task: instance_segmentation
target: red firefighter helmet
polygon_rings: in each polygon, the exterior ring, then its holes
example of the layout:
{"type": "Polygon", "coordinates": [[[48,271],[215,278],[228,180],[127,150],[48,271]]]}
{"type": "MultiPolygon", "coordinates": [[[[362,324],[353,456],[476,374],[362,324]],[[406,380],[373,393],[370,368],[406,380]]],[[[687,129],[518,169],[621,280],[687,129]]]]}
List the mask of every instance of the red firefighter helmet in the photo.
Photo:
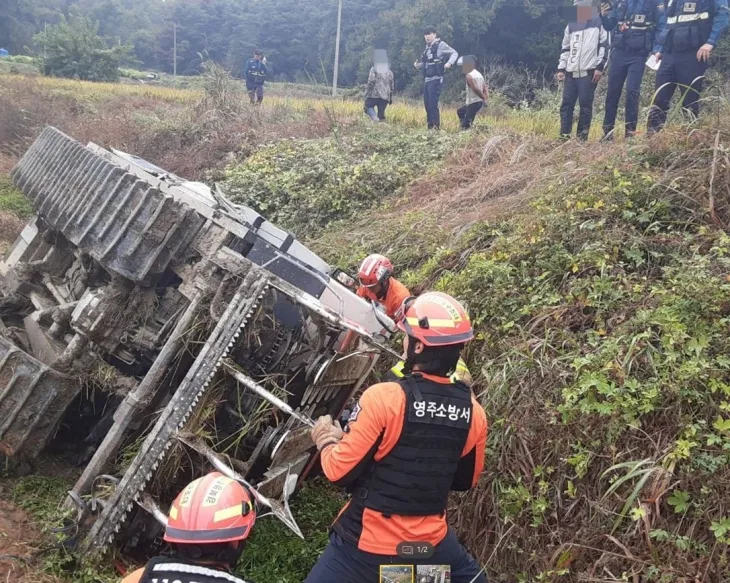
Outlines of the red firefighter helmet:
{"type": "Polygon", "coordinates": [[[223,475],[219,472],[213,472],[192,482],[178,495],[170,509],[164,540],[168,542],[188,544],[204,544],[221,543],[244,540],[248,537],[256,519],[256,513],[251,494],[242,484],[223,475]]]}
{"type": "Polygon", "coordinates": [[[372,254],[367,257],[363,261],[359,269],[358,275],[359,283],[364,287],[372,287],[380,283],[384,283],[392,274],[393,270],[393,266],[390,260],[385,256],[378,254],[372,254]]]}
{"type": "Polygon", "coordinates": [[[403,315],[397,325],[400,330],[404,331],[407,335],[420,341],[427,346],[445,346],[465,343],[474,338],[473,329],[466,311],[459,302],[447,294],[439,292],[428,292],[416,297],[411,297],[404,300],[401,310],[403,315]]]}

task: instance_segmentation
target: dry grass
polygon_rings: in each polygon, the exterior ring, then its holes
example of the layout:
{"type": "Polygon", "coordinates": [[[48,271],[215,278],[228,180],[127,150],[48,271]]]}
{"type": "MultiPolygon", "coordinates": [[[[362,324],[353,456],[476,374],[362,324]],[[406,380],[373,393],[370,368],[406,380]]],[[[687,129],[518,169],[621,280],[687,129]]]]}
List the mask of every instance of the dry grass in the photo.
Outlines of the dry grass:
{"type": "MultiPolygon", "coordinates": [[[[77,100],[89,104],[102,104],[114,98],[120,98],[126,103],[148,100],[163,104],[179,106],[199,104],[206,96],[204,89],[179,89],[145,84],[99,83],[37,76],[32,78],[34,84],[46,95],[77,100]]],[[[259,109],[270,114],[263,117],[275,118],[277,113],[285,111],[316,119],[323,114],[332,120],[342,123],[352,119],[363,120],[362,101],[341,98],[300,96],[290,96],[279,94],[267,95],[263,104],[259,109]]],[[[488,106],[478,117],[478,126],[487,126],[499,129],[508,128],[514,132],[550,136],[558,135],[558,112],[546,111],[540,112],[512,110],[492,112],[488,106]]],[[[425,112],[422,104],[414,100],[398,99],[387,111],[388,123],[406,127],[421,128],[426,125],[425,112]]],[[[455,106],[441,106],[442,128],[448,131],[458,131],[459,124],[455,106]]],[[[2,75],[3,84],[10,86],[26,83],[30,78],[18,75],[2,75]]],[[[245,92],[240,82],[231,79],[227,84],[227,91],[237,91],[245,98],[245,92]]],[[[246,98],[242,108],[251,109],[246,98]]],[[[598,136],[600,132],[595,127],[592,136],[598,136]]]]}

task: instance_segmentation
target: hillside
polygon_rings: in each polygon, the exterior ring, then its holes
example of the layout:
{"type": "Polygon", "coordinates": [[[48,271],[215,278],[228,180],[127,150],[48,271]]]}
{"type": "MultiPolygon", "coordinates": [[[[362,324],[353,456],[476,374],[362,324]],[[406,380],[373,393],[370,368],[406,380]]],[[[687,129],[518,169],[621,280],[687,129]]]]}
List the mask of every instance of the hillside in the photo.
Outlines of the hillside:
{"type": "MultiPolygon", "coordinates": [[[[369,252],[386,252],[411,290],[442,289],[465,301],[479,333],[466,354],[491,426],[486,470],[476,490],[453,498],[449,517],[465,544],[485,566],[492,581],[595,581],[718,582],[729,580],[730,509],[730,368],[728,330],[730,319],[730,160],[726,102],[690,132],[677,121],[661,135],[629,144],[557,143],[554,111],[510,112],[481,118],[476,132],[429,134],[420,129],[422,111],[405,103],[393,108],[392,123],[381,127],[366,123],[358,103],[276,96],[254,111],[233,94],[81,84],[54,80],[7,77],[0,87],[0,170],[7,171],[44,123],[52,123],[75,137],[131,151],[185,177],[223,180],[232,194],[294,232],[332,263],[351,269],[369,252]]],[[[307,546],[303,546],[274,521],[262,521],[243,566],[255,580],[302,581],[340,500],[314,490],[293,507],[306,526],[307,546]]]]}

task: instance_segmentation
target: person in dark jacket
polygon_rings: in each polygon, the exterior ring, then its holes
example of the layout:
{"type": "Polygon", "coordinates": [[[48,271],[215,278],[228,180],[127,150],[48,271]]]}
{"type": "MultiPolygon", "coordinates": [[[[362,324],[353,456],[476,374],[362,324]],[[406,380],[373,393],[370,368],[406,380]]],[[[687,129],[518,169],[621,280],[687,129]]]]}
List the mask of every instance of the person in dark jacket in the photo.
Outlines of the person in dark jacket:
{"type": "Polygon", "coordinates": [[[658,39],[659,50],[654,54],[660,62],[656,77],[656,92],[653,104],[649,114],[648,133],[655,133],[663,128],[671,99],[678,86],[683,95],[682,106],[696,117],[699,112],[699,102],[704,76],[708,66],[708,60],[722,33],[727,29],[730,18],[727,0],[668,0],[666,7],[666,25],[658,39]]]}
{"type": "Polygon", "coordinates": [[[627,138],[635,135],[638,118],[640,93],[647,57],[660,49],[655,43],[657,36],[663,29],[666,21],[664,0],[619,0],[614,6],[606,2],[601,5],[603,27],[611,34],[609,74],[603,126],[604,139],[612,139],[619,102],[624,84],[626,82],[625,133],[627,138]]]}
{"type": "Polygon", "coordinates": [[[560,136],[565,139],[571,137],[575,104],[579,101],[580,111],[577,129],[578,139],[587,140],[591,124],[595,89],[602,76],[608,53],[608,35],[603,27],[597,11],[590,0],[575,0],[577,21],[567,25],[565,29],[557,76],[558,81],[564,81],[563,96],[560,110],[561,118],[560,136]]]}
{"type": "Polygon", "coordinates": [[[424,104],[427,116],[427,129],[440,129],[440,122],[439,101],[445,72],[455,64],[458,58],[458,53],[448,45],[437,37],[437,32],[434,26],[429,26],[424,29],[424,35],[426,46],[420,61],[414,62],[414,67],[422,72],[424,79],[424,104]]]}
{"type": "Polygon", "coordinates": [[[263,100],[263,89],[265,80],[267,73],[267,68],[264,55],[262,51],[257,48],[254,52],[253,57],[246,62],[245,69],[246,85],[249,97],[252,104],[260,104],[263,100]]]}

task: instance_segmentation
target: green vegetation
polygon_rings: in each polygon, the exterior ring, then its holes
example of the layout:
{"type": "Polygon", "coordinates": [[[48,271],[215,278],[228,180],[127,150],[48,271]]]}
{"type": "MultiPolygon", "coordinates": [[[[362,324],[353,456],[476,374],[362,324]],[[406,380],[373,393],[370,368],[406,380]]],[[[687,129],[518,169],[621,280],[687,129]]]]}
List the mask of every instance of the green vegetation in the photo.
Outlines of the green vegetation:
{"type": "Polygon", "coordinates": [[[11,501],[19,507],[25,510],[45,524],[50,524],[56,522],[58,518],[59,503],[64,497],[71,484],[56,478],[40,476],[29,476],[19,480],[13,489],[11,497],[11,501]]]}
{"type": "MultiPolygon", "coordinates": [[[[538,162],[533,161],[537,183],[522,195],[519,212],[506,220],[478,221],[455,237],[449,230],[411,229],[409,225],[427,217],[430,206],[405,217],[382,210],[327,236],[318,249],[331,259],[345,259],[351,269],[369,251],[392,249],[407,282],[448,292],[466,301],[479,335],[467,353],[491,422],[486,476],[477,490],[462,497],[451,517],[460,525],[462,538],[488,564],[494,580],[512,580],[504,573],[518,573],[521,581],[549,580],[587,571],[601,555],[614,573],[632,568],[650,581],[683,581],[688,563],[701,564],[722,581],[730,575],[726,562],[712,559],[728,552],[730,518],[718,498],[730,470],[730,349],[727,330],[730,319],[730,239],[721,225],[728,224],[727,206],[708,197],[715,133],[699,131],[692,139],[678,132],[654,142],[651,148],[613,149],[608,157],[590,163],[574,149],[570,180],[554,173],[541,177],[538,162]],[[485,546],[484,532],[502,533],[485,546]],[[615,535],[620,546],[604,543],[615,535]],[[372,223],[377,214],[384,227],[372,223]],[[419,254],[414,249],[436,250],[419,254]]],[[[476,180],[500,176],[499,161],[494,169],[481,171],[476,180]]],[[[506,150],[501,165],[513,154],[506,150]]]]}
{"type": "Polygon", "coordinates": [[[48,27],[33,38],[43,48],[46,55],[42,60],[42,68],[45,75],[65,77],[83,80],[109,82],[119,80],[119,67],[129,54],[131,47],[126,45],[108,48],[103,38],[98,35],[99,26],[83,16],[72,15],[67,19],[61,14],[59,23],[48,27]]]}
{"type": "Polygon", "coordinates": [[[237,572],[243,577],[256,581],[275,581],[279,583],[299,583],[304,580],[328,542],[328,528],[345,502],[345,498],[342,492],[321,478],[306,484],[291,503],[292,510],[305,537],[303,542],[275,518],[266,517],[256,523],[255,533],[247,546],[237,572]]]}
{"type": "MultiPolygon", "coordinates": [[[[98,32],[111,45],[128,44],[134,47],[134,56],[146,69],[173,72],[173,23],[177,23],[178,58],[177,73],[184,75],[199,75],[203,55],[226,66],[240,76],[245,62],[256,48],[264,49],[269,62],[271,79],[284,81],[331,83],[338,2],[330,0],[264,0],[257,2],[234,0],[151,2],[143,0],[6,0],[0,25],[0,37],[12,55],[32,50],[41,53],[33,38],[45,26],[59,24],[62,15],[80,14],[99,24],[98,32]]],[[[554,66],[564,23],[557,7],[542,0],[524,0],[518,3],[501,0],[432,0],[427,4],[402,0],[360,0],[343,5],[341,53],[339,77],[341,86],[350,86],[365,81],[370,64],[370,51],[373,46],[386,47],[391,57],[399,89],[410,88],[415,92],[422,80],[411,64],[423,49],[422,26],[430,23],[439,27],[445,40],[463,54],[473,53],[481,58],[499,56],[513,64],[524,63],[534,68],[554,66]]],[[[459,75],[450,75],[449,80],[461,84],[459,75]]]]}
{"type": "Polygon", "coordinates": [[[400,192],[417,175],[434,171],[445,155],[460,140],[448,134],[431,135],[424,131],[405,133],[400,129],[385,125],[373,126],[369,123],[362,131],[346,136],[336,136],[317,140],[285,140],[260,150],[247,159],[243,165],[231,168],[226,173],[225,190],[233,200],[252,207],[273,222],[310,236],[336,219],[346,219],[358,212],[400,192]]]}
{"type": "Polygon", "coordinates": [[[0,175],[0,211],[5,211],[13,214],[23,219],[29,218],[34,213],[32,205],[28,199],[24,197],[22,193],[16,189],[9,177],[5,175],[0,175]]]}
{"type": "Polygon", "coordinates": [[[39,476],[28,476],[18,480],[12,491],[11,501],[31,515],[48,538],[48,546],[35,555],[43,571],[70,583],[117,583],[118,577],[112,568],[101,563],[97,564],[85,563],[72,554],[71,549],[61,545],[76,536],[76,527],[66,520],[67,514],[61,510],[60,506],[72,484],[59,478],[39,476]]]}
{"type": "MultiPolygon", "coordinates": [[[[648,140],[640,136],[631,144],[559,144],[543,136],[554,136],[555,112],[522,110],[479,119],[490,127],[466,134],[425,134],[414,126],[416,108],[403,107],[387,126],[367,124],[358,103],[274,98],[255,110],[199,92],[129,85],[91,85],[44,79],[0,86],[2,103],[26,110],[40,124],[51,110],[67,133],[133,151],[170,170],[191,178],[224,177],[228,191],[278,224],[290,228],[330,262],[351,269],[369,252],[385,252],[395,261],[397,274],[417,292],[435,288],[454,294],[467,304],[478,332],[466,355],[491,424],[485,475],[475,491],[455,497],[449,515],[465,545],[486,565],[491,580],[509,582],[633,579],[657,583],[730,579],[730,517],[725,502],[730,474],[730,236],[727,103],[721,102],[690,130],[676,117],[665,132],[648,140]],[[135,103],[136,112],[120,111],[120,103],[135,103]]],[[[255,580],[300,581],[326,543],[326,527],[342,504],[331,488],[319,483],[303,490],[291,506],[307,537],[302,543],[271,518],[259,521],[241,570],[255,580]]]]}

